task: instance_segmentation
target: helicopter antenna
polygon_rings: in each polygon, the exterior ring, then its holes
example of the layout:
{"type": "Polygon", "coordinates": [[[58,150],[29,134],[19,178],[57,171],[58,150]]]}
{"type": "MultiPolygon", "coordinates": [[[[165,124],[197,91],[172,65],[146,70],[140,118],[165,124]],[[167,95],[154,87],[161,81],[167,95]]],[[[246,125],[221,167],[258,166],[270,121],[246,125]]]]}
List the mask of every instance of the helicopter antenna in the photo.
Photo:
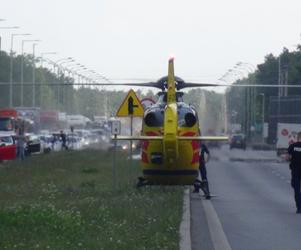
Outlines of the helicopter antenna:
{"type": "Polygon", "coordinates": [[[178,159],[179,153],[177,137],[178,118],[176,100],[176,85],[174,73],[174,58],[170,58],[168,66],[167,89],[167,104],[165,108],[164,122],[164,126],[163,145],[167,163],[171,167],[174,163],[174,159],[178,159]]]}

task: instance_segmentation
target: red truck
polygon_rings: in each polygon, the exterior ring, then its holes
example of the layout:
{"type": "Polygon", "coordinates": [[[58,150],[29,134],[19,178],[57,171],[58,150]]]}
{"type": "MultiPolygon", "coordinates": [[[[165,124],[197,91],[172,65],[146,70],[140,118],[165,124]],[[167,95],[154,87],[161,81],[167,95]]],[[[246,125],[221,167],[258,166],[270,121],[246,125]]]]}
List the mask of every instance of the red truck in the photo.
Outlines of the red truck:
{"type": "Polygon", "coordinates": [[[14,142],[13,138],[15,135],[15,128],[17,116],[17,111],[13,109],[0,109],[0,161],[6,160],[10,160],[16,158],[16,146],[14,142]]]}
{"type": "Polygon", "coordinates": [[[11,135],[15,135],[15,128],[17,116],[17,111],[14,109],[0,109],[0,132],[3,134],[11,135]]]}

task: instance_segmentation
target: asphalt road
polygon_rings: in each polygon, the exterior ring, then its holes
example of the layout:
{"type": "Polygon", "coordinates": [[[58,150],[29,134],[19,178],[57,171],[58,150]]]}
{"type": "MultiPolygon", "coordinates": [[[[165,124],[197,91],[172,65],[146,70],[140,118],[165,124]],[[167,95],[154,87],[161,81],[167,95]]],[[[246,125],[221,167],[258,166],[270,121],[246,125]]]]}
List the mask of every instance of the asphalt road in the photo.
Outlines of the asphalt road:
{"type": "Polygon", "coordinates": [[[268,153],[260,152],[245,152],[242,150],[229,151],[225,148],[213,152],[215,158],[207,165],[208,176],[210,183],[211,193],[217,195],[210,201],[203,200],[197,194],[191,194],[191,219],[192,249],[225,249],[250,250],[259,249],[288,250],[301,249],[301,215],[295,213],[296,211],[293,196],[293,191],[290,186],[290,174],[287,163],[276,163],[277,159],[269,161],[266,161],[268,153]],[[233,161],[229,160],[233,156],[238,157],[244,154],[250,154],[249,160],[243,161],[233,161]],[[263,157],[265,161],[259,161],[263,157]]]}

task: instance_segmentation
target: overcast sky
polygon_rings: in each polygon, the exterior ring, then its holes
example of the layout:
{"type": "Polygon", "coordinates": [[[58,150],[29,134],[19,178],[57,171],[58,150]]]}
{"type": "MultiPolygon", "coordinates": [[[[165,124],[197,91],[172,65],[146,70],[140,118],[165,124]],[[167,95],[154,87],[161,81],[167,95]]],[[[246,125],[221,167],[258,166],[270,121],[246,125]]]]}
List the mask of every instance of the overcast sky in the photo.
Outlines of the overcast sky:
{"type": "MultiPolygon", "coordinates": [[[[2,0],[0,4],[0,19],[7,19],[0,23],[0,27],[6,26],[17,25],[22,28],[14,33],[27,32],[34,34],[30,39],[42,39],[41,43],[37,48],[37,54],[49,51],[56,51],[60,54],[48,58],[55,60],[69,56],[75,58],[77,62],[110,78],[149,78],[156,79],[167,74],[167,61],[170,54],[175,55],[175,70],[177,75],[185,79],[195,78],[211,81],[215,81],[238,62],[242,61],[255,65],[263,62],[265,55],[271,53],[278,55],[284,46],[292,50],[296,44],[301,43],[300,37],[301,29],[301,0],[276,1],[272,0],[161,0],[28,0],[2,0]]],[[[2,40],[2,49],[8,51],[10,47],[10,31],[1,29],[0,33],[2,40]]],[[[22,38],[16,37],[14,41],[14,49],[20,52],[22,38]]],[[[26,53],[31,53],[31,46],[27,42],[25,49],[26,53]]]]}

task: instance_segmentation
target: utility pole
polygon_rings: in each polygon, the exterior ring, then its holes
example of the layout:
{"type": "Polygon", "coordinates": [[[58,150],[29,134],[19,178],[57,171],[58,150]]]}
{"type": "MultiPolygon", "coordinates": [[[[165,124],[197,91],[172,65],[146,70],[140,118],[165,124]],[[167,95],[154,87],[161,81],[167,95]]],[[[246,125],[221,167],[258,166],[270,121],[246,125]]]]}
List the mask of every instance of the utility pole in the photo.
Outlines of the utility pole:
{"type": "Polygon", "coordinates": [[[28,36],[32,34],[26,33],[24,34],[11,34],[11,40],[10,57],[10,80],[9,97],[9,107],[13,107],[13,41],[15,36],[28,36]]]}
{"type": "Polygon", "coordinates": [[[224,119],[224,129],[225,131],[223,132],[228,133],[228,111],[227,100],[226,93],[223,98],[223,103],[225,104],[221,106],[224,108],[224,114],[225,118],[224,119]]]}
{"type": "Polygon", "coordinates": [[[248,137],[248,87],[246,87],[244,93],[245,91],[244,95],[245,95],[244,101],[245,99],[245,103],[244,108],[245,106],[244,113],[244,132],[246,137],[248,137]]]}
{"type": "MultiPolygon", "coordinates": [[[[283,70],[283,79],[284,85],[288,85],[288,65],[284,65],[283,70]]],[[[288,88],[286,87],[284,87],[283,96],[287,97],[288,95],[288,88]]]]}
{"type": "Polygon", "coordinates": [[[32,89],[32,106],[35,107],[36,105],[36,92],[35,77],[35,46],[38,44],[34,43],[33,46],[33,57],[32,61],[33,59],[32,66],[32,86],[33,84],[32,89]]]}
{"type": "Polygon", "coordinates": [[[280,98],[282,95],[282,88],[279,86],[282,84],[281,69],[281,54],[279,55],[278,64],[278,86],[279,84],[278,91],[277,106],[277,110],[276,127],[276,136],[278,133],[278,127],[280,111],[280,98]]]}
{"type": "Polygon", "coordinates": [[[22,40],[21,51],[21,76],[20,74],[21,83],[20,100],[20,106],[23,106],[24,104],[24,44],[27,42],[40,42],[40,40],[22,40]]]}

